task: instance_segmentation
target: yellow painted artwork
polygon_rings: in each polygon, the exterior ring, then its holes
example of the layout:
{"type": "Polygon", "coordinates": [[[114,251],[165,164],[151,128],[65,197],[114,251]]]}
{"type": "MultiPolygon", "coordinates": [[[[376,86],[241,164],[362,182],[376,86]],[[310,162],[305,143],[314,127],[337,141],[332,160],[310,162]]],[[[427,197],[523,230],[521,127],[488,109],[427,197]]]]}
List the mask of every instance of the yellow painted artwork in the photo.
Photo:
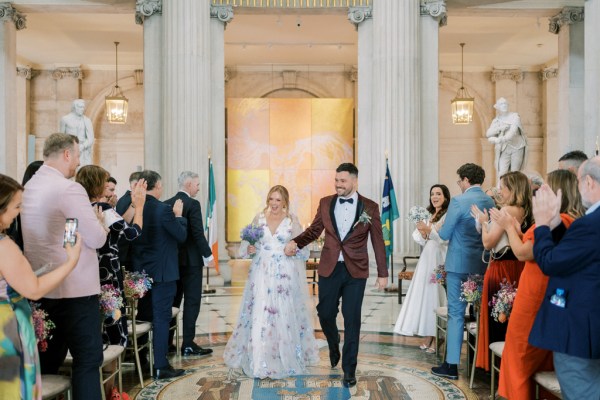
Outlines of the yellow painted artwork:
{"type": "Polygon", "coordinates": [[[316,212],[320,198],[334,193],[335,168],[342,162],[354,162],[354,136],[353,99],[235,99],[227,99],[227,241],[236,242],[240,240],[240,232],[265,205],[265,199],[269,188],[277,184],[285,186],[290,193],[291,211],[296,214],[304,227],[309,225],[316,212]]]}

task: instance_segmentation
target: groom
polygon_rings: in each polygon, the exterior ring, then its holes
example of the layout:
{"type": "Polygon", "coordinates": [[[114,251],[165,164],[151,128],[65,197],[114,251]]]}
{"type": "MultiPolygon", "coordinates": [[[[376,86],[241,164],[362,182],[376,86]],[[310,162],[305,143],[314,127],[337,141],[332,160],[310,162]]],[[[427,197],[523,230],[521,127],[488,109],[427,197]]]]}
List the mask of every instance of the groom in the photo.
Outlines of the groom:
{"type": "Polygon", "coordinates": [[[318,238],[325,229],[325,239],[318,268],[319,278],[319,302],[317,309],[321,326],[329,346],[329,355],[332,368],[336,366],[340,359],[339,343],[340,337],[336,321],[336,317],[339,311],[339,301],[342,297],[342,312],[344,319],[344,341],[342,363],[344,374],[344,385],[349,387],[356,384],[355,370],[356,371],[361,319],[361,308],[367,279],[369,275],[369,264],[367,248],[367,241],[370,233],[378,270],[377,288],[382,289],[387,286],[388,272],[386,267],[385,252],[378,204],[356,193],[358,170],[355,165],[350,163],[343,163],[336,170],[335,182],[336,194],[321,199],[315,218],[309,227],[286,245],[285,252],[288,256],[294,255],[298,248],[302,248],[318,238]]]}

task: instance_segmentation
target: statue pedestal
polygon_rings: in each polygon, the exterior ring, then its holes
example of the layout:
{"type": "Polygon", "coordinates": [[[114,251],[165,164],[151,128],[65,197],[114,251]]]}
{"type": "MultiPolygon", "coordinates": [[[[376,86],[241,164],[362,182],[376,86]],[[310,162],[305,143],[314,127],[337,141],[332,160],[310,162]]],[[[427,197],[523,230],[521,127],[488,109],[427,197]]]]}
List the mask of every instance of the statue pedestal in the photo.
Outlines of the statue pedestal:
{"type": "Polygon", "coordinates": [[[231,287],[241,287],[245,286],[248,275],[249,270],[252,260],[248,259],[234,259],[227,262],[231,268],[231,287]]]}

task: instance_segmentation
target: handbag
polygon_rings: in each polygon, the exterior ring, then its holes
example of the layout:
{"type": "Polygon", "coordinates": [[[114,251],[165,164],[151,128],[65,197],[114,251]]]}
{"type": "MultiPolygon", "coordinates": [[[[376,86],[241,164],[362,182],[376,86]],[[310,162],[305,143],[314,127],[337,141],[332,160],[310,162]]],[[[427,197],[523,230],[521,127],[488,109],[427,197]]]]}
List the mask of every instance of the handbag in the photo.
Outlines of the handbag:
{"type": "Polygon", "coordinates": [[[507,233],[504,231],[500,239],[493,249],[489,250],[489,260],[485,260],[485,255],[487,250],[484,249],[482,255],[482,261],[486,263],[502,258],[510,248],[510,245],[507,233]]]}

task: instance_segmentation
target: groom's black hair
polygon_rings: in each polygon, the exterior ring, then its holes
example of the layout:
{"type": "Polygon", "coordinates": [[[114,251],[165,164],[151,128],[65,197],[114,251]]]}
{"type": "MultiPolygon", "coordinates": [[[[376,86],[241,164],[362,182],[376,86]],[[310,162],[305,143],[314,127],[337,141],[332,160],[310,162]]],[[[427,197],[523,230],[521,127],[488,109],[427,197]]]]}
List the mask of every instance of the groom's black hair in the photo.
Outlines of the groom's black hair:
{"type": "Polygon", "coordinates": [[[337,167],[336,171],[337,173],[342,172],[347,172],[352,175],[358,176],[358,169],[354,164],[350,163],[342,163],[337,167]]]}
{"type": "Polygon", "coordinates": [[[461,179],[468,178],[470,185],[482,184],[485,178],[485,172],[481,166],[472,163],[468,163],[461,166],[457,171],[457,173],[461,179]]]}

